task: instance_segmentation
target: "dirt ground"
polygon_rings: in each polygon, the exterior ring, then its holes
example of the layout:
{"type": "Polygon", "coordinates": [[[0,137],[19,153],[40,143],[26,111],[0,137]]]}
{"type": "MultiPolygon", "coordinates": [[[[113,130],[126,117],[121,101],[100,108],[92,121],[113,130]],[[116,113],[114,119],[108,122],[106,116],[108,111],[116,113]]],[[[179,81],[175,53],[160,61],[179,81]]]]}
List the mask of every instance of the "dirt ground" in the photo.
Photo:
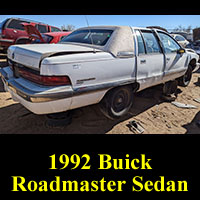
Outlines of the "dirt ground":
{"type": "MultiPolygon", "coordinates": [[[[4,91],[3,84],[0,79],[0,133],[9,134],[54,134],[58,133],[65,134],[137,134],[130,129],[129,124],[130,121],[134,120],[138,122],[143,126],[144,130],[143,134],[196,134],[200,133],[200,128],[195,124],[200,118],[200,103],[193,100],[200,98],[200,85],[198,82],[198,78],[200,75],[200,70],[199,70],[195,72],[194,71],[192,80],[190,84],[187,88],[179,87],[178,92],[179,93],[176,101],[187,104],[191,104],[197,106],[197,109],[187,109],[179,108],[161,99],[161,87],[159,86],[147,89],[135,95],[133,106],[128,115],[118,120],[109,120],[100,112],[97,105],[90,106],[74,110],[73,115],[72,122],[69,126],[61,127],[51,128],[46,125],[46,116],[36,115],[30,112],[18,103],[13,101],[9,93],[4,91]]],[[[5,55],[0,54],[0,67],[6,66],[5,55]]]]}

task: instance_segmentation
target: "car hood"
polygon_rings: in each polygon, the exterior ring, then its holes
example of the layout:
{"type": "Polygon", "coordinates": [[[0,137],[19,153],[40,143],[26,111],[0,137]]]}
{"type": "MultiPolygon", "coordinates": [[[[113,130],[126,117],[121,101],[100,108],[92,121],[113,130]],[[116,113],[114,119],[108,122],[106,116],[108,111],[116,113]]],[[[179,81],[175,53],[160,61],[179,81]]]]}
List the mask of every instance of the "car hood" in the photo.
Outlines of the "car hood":
{"type": "MultiPolygon", "coordinates": [[[[41,61],[45,58],[48,57],[52,56],[65,55],[79,53],[94,52],[94,48],[82,46],[75,44],[34,44],[26,45],[28,44],[24,45],[14,45],[10,47],[9,47],[7,55],[9,59],[17,63],[19,63],[28,67],[36,69],[39,69],[41,61]]],[[[101,51],[102,50],[96,49],[95,48],[95,52],[101,51]]]]}

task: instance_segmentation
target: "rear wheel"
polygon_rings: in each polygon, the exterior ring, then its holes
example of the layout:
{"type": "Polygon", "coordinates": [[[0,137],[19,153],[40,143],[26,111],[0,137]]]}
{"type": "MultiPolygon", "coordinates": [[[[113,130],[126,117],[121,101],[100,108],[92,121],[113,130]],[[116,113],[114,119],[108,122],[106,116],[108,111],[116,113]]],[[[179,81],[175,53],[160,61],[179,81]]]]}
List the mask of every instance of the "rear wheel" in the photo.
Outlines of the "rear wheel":
{"type": "Polygon", "coordinates": [[[108,92],[100,104],[101,111],[105,114],[108,118],[113,119],[119,118],[128,113],[128,112],[132,105],[133,101],[133,91],[131,87],[129,86],[124,86],[116,88],[108,92]]]}
{"type": "Polygon", "coordinates": [[[192,78],[192,67],[193,66],[189,65],[188,69],[184,75],[178,79],[178,85],[183,87],[187,87],[189,84],[192,78]]]}

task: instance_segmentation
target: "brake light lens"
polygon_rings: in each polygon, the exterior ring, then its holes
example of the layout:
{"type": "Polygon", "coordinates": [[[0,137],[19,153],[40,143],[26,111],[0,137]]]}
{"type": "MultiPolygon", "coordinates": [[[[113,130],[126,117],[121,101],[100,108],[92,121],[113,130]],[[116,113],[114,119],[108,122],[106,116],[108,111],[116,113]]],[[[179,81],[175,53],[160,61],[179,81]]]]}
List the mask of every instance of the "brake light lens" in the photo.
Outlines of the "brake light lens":
{"type": "Polygon", "coordinates": [[[71,85],[71,82],[68,76],[44,76],[35,74],[31,72],[27,71],[23,69],[19,69],[19,72],[20,76],[26,79],[41,85],[50,86],[58,86],[67,85],[71,85]]]}

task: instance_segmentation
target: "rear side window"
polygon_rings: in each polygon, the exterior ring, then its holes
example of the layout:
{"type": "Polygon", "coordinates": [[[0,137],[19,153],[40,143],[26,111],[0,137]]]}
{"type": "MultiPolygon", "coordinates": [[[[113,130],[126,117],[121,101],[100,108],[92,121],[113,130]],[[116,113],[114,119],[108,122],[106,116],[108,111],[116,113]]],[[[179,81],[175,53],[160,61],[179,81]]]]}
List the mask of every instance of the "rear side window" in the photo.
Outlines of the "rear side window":
{"type": "Polygon", "coordinates": [[[20,23],[25,23],[23,22],[28,23],[30,22],[15,19],[12,19],[9,23],[7,27],[8,28],[10,28],[20,30],[24,30],[24,26],[20,23]]]}
{"type": "Polygon", "coordinates": [[[161,51],[157,40],[152,32],[148,31],[142,31],[143,36],[145,43],[147,53],[161,53],[161,51]]]}
{"type": "Polygon", "coordinates": [[[136,33],[138,48],[138,54],[144,54],[145,53],[145,49],[143,40],[141,35],[139,31],[137,30],[134,32],[136,33]]]}
{"type": "Polygon", "coordinates": [[[47,26],[39,24],[37,24],[36,27],[39,31],[40,33],[44,33],[48,32],[47,26]]]}

